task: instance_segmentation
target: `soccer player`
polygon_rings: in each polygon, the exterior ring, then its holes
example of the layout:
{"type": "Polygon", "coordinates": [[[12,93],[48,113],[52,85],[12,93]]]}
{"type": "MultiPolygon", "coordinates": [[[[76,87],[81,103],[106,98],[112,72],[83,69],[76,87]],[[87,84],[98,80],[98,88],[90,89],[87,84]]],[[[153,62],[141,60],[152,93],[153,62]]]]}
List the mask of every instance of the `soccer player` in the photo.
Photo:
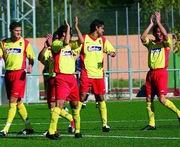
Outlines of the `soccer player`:
{"type": "Polygon", "coordinates": [[[155,122],[154,110],[153,101],[156,93],[158,97],[160,102],[161,103],[166,107],[173,111],[177,116],[180,121],[180,112],[178,108],[171,101],[166,98],[168,79],[168,74],[167,70],[168,66],[168,59],[170,51],[171,43],[171,41],[165,29],[161,23],[161,19],[160,14],[159,12],[154,12],[156,13],[152,15],[150,19],[150,23],[141,36],[142,43],[147,47],[148,51],[148,65],[150,69],[148,73],[147,72],[146,83],[146,93],[147,97],[146,98],[147,106],[147,110],[149,118],[149,125],[142,129],[145,130],[154,130],[156,129],[155,122]],[[147,36],[152,28],[152,32],[155,39],[153,40],[149,39],[147,36]]]}
{"type": "Polygon", "coordinates": [[[86,96],[89,91],[90,87],[92,92],[95,96],[96,101],[99,105],[99,109],[102,121],[102,131],[105,132],[109,132],[110,128],[107,123],[107,109],[104,97],[105,91],[104,73],[103,66],[103,54],[106,53],[112,57],[115,57],[115,50],[114,48],[108,40],[103,36],[104,30],[104,22],[98,19],[95,19],[90,25],[90,33],[83,36],[83,40],[81,42],[82,43],[82,48],[80,53],[81,65],[80,86],[80,94],[81,102],[79,105],[79,109],[81,109],[82,105],[82,103],[86,100],[86,96]]]}
{"type": "MultiPolygon", "coordinates": [[[[55,106],[52,111],[51,116],[51,120],[48,132],[46,136],[47,138],[52,139],[57,139],[55,132],[57,129],[58,118],[61,114],[63,110],[64,104],[65,101],[68,100],[72,109],[73,116],[75,123],[75,138],[81,138],[82,136],[80,132],[80,116],[77,107],[78,104],[80,99],[79,95],[79,91],[76,77],[75,76],[75,60],[73,55],[75,54],[75,50],[73,51],[71,50],[77,48],[81,45],[76,41],[74,42],[70,42],[70,27],[68,23],[66,21],[66,25],[62,25],[58,30],[58,39],[54,40],[52,44],[52,49],[54,61],[54,70],[56,74],[55,79],[55,98],[56,102],[55,106]]],[[[76,25],[78,23],[75,23],[75,27],[76,25]]],[[[76,30],[78,32],[77,27],[76,30]]]]}
{"type": "MultiPolygon", "coordinates": [[[[46,88],[47,102],[50,110],[52,111],[55,106],[55,78],[56,74],[54,72],[54,62],[52,54],[51,46],[53,38],[56,34],[56,31],[53,36],[49,34],[47,36],[44,47],[40,52],[38,58],[38,59],[45,67],[47,73],[45,74],[50,74],[46,76],[46,80],[43,82],[48,82],[44,85],[48,86],[46,88]]],[[[61,116],[68,120],[70,123],[70,124],[68,128],[68,132],[70,133],[74,133],[75,130],[74,125],[74,121],[72,115],[68,113],[65,109],[62,109],[61,116]]],[[[57,134],[59,133],[57,132],[56,132],[57,134]]],[[[55,40],[55,37],[54,38],[55,40]]]]}
{"type": "Polygon", "coordinates": [[[31,134],[34,132],[31,126],[25,106],[22,101],[22,99],[24,96],[25,87],[26,81],[26,71],[27,69],[27,73],[31,73],[34,62],[35,55],[34,54],[31,44],[25,39],[21,37],[21,30],[22,32],[21,23],[19,22],[11,22],[10,27],[11,37],[3,40],[0,43],[0,57],[3,57],[5,64],[5,80],[7,95],[9,102],[9,108],[7,120],[5,127],[1,130],[0,135],[1,137],[6,136],[12,123],[18,109],[18,111],[21,117],[25,123],[25,129],[19,132],[19,134],[24,134],[26,135],[31,134]],[[26,57],[29,60],[27,68],[26,66],[26,57]]]}

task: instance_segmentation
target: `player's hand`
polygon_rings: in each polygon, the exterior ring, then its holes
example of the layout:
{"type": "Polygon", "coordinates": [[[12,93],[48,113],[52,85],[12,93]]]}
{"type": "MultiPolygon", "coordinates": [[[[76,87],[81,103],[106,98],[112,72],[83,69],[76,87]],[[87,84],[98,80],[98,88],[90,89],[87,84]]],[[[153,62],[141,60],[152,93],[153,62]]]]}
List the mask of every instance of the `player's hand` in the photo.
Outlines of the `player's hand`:
{"type": "Polygon", "coordinates": [[[155,12],[155,14],[156,22],[160,22],[161,20],[160,12],[155,12]]]}
{"type": "Polygon", "coordinates": [[[78,17],[76,15],[74,18],[74,22],[75,28],[78,28],[78,17]]]}
{"type": "Polygon", "coordinates": [[[44,46],[44,47],[48,47],[52,45],[52,38],[53,38],[52,34],[47,34],[46,39],[44,46]]]}
{"type": "Polygon", "coordinates": [[[153,25],[155,24],[155,15],[153,13],[150,18],[150,24],[153,25]]]}
{"type": "Polygon", "coordinates": [[[32,73],[32,65],[30,63],[27,67],[27,73],[30,73],[28,74],[32,73]]]}
{"type": "Polygon", "coordinates": [[[108,55],[112,57],[115,57],[116,55],[116,53],[114,52],[110,52],[108,55]]]}

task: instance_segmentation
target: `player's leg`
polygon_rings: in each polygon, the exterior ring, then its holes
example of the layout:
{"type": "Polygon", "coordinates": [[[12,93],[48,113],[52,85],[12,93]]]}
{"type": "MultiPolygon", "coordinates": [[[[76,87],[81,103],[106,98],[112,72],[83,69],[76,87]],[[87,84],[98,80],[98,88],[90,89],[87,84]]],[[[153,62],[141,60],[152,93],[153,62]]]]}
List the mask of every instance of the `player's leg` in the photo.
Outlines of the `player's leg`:
{"type": "Polygon", "coordinates": [[[146,105],[149,120],[149,124],[142,129],[143,130],[155,130],[156,129],[155,124],[155,119],[154,108],[153,97],[152,99],[151,95],[149,95],[146,97],[146,101],[147,107],[146,105]]]}
{"type": "MultiPolygon", "coordinates": [[[[5,82],[7,94],[9,101],[9,108],[6,124],[2,131],[0,132],[0,136],[5,136],[7,134],[12,123],[16,114],[17,108],[17,102],[19,95],[20,97],[21,87],[22,85],[20,80],[19,80],[22,73],[22,71],[15,72],[13,71],[11,72],[6,72],[5,77],[5,82]]],[[[21,76],[24,77],[26,76],[21,76]]]]}
{"type": "Polygon", "coordinates": [[[85,100],[83,101],[82,108],[86,108],[86,105],[88,101],[88,98],[90,94],[88,93],[87,92],[85,100]]]}
{"type": "Polygon", "coordinates": [[[69,85],[70,90],[71,88],[69,97],[70,103],[70,105],[72,109],[73,118],[75,122],[75,138],[81,138],[82,136],[81,132],[80,131],[80,106],[79,108],[80,102],[79,90],[78,86],[77,81],[73,75],[72,75],[71,79],[69,83],[70,87],[69,85]]]}
{"type": "Polygon", "coordinates": [[[99,108],[98,106],[102,122],[102,131],[105,132],[109,132],[110,130],[110,128],[107,124],[107,108],[106,103],[104,98],[105,90],[105,85],[104,78],[100,79],[92,79],[92,91],[95,95],[96,102],[98,102],[99,108]]]}
{"type": "Polygon", "coordinates": [[[3,129],[3,130],[0,131],[0,136],[6,136],[6,135],[9,131],[11,125],[13,121],[16,114],[17,108],[17,98],[16,98],[12,96],[11,96],[9,100],[9,107],[7,119],[5,126],[3,129]]]}
{"type": "Polygon", "coordinates": [[[29,135],[29,134],[33,134],[34,133],[34,129],[33,131],[30,121],[28,117],[28,114],[25,106],[21,99],[18,99],[17,106],[19,114],[24,122],[25,124],[25,129],[19,132],[18,134],[29,135]]]}
{"type": "Polygon", "coordinates": [[[160,95],[159,99],[162,104],[172,111],[177,115],[178,119],[179,121],[180,119],[180,110],[176,107],[174,103],[168,99],[163,95],[160,95]]]}
{"type": "Polygon", "coordinates": [[[151,80],[152,76],[152,72],[150,70],[147,74],[146,79],[146,85],[145,83],[146,91],[146,103],[147,107],[146,105],[149,120],[149,124],[143,128],[141,129],[144,130],[154,130],[156,129],[155,124],[155,119],[154,106],[153,102],[154,92],[153,93],[154,89],[152,89],[156,86],[153,86],[152,79],[151,80]]]}
{"type": "Polygon", "coordinates": [[[70,101],[70,103],[72,110],[73,116],[75,123],[75,133],[74,131],[75,135],[75,138],[81,138],[82,136],[81,132],[80,131],[80,110],[78,106],[79,105],[79,101],[70,101]]]}
{"type": "Polygon", "coordinates": [[[87,100],[88,96],[89,89],[91,86],[91,81],[92,83],[91,79],[88,78],[86,74],[82,73],[81,72],[80,81],[80,89],[79,87],[80,95],[80,102],[78,104],[78,109],[80,109],[81,110],[83,103],[87,100]]]}
{"type": "Polygon", "coordinates": [[[48,132],[46,135],[47,138],[52,139],[57,139],[56,133],[57,129],[57,126],[60,113],[61,115],[61,111],[63,108],[64,104],[64,100],[57,100],[56,102],[56,106],[52,109],[51,114],[51,119],[49,127],[48,132]]]}
{"type": "Polygon", "coordinates": [[[157,73],[156,73],[159,77],[157,81],[157,85],[158,93],[159,100],[161,103],[172,111],[177,115],[178,119],[180,119],[180,113],[179,109],[175,106],[173,102],[166,98],[165,96],[167,92],[168,78],[168,74],[167,70],[163,69],[164,70],[161,70],[157,73]]]}
{"type": "Polygon", "coordinates": [[[102,122],[102,131],[105,132],[109,132],[110,130],[110,128],[107,123],[107,108],[106,103],[104,99],[104,95],[97,95],[95,94],[96,101],[98,102],[99,108],[98,106],[100,114],[102,122]]]}

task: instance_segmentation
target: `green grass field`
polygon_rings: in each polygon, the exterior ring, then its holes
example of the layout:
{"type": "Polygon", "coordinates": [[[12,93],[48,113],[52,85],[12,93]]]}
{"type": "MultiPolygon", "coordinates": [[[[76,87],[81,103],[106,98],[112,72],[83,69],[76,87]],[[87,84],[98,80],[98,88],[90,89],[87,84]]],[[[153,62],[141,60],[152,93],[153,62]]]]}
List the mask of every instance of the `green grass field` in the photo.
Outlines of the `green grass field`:
{"type": "MultiPolygon", "coordinates": [[[[21,130],[24,126],[19,116],[17,115],[10,130],[9,135],[5,138],[0,138],[0,147],[41,147],[57,146],[70,147],[109,147],[131,146],[135,147],[150,146],[152,147],[157,146],[173,146],[177,147],[180,146],[180,127],[175,114],[170,111],[164,107],[157,101],[155,102],[156,122],[157,130],[153,131],[141,131],[140,129],[144,127],[148,123],[147,118],[146,109],[146,105],[144,101],[132,100],[134,101],[127,101],[107,102],[108,112],[108,116],[109,124],[112,128],[111,132],[107,133],[103,133],[101,129],[101,123],[98,110],[96,107],[94,102],[89,102],[86,108],[81,110],[81,126],[82,130],[83,138],[79,139],[75,139],[73,135],[67,133],[68,122],[61,118],[58,125],[62,136],[60,140],[49,140],[42,135],[43,132],[48,129],[50,119],[49,118],[49,111],[45,104],[31,104],[27,105],[29,116],[35,130],[35,135],[27,137],[17,136],[16,137],[16,133],[21,130]]],[[[3,128],[4,124],[6,120],[8,107],[6,106],[0,106],[0,128],[3,128]]],[[[180,100],[177,99],[172,101],[180,108],[180,100]]]]}

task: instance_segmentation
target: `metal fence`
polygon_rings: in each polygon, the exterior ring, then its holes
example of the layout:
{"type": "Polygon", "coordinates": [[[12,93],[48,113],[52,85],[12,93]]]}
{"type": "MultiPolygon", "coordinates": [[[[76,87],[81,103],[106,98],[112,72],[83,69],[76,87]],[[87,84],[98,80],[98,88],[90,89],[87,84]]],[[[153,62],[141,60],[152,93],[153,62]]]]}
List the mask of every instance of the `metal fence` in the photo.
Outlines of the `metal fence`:
{"type": "MultiPolygon", "coordinates": [[[[54,9],[53,5],[52,0],[47,0],[46,2],[49,7],[45,8],[40,5],[39,1],[31,0],[1,0],[0,3],[1,8],[0,15],[0,39],[9,36],[8,28],[8,24],[13,20],[21,20],[23,23],[23,35],[26,37],[30,37],[36,39],[36,37],[41,37],[45,35],[50,32],[53,32],[59,25],[63,23],[64,19],[67,17],[71,25],[73,21],[73,17],[77,15],[79,18],[80,28],[83,33],[89,33],[89,26],[90,22],[96,18],[104,20],[105,24],[105,34],[110,41],[112,42],[118,53],[116,59],[106,58],[106,72],[108,84],[108,92],[110,93],[114,92],[116,95],[116,97],[126,96],[132,98],[133,96],[134,89],[139,89],[143,85],[147,68],[142,68],[142,64],[145,64],[146,61],[144,57],[146,50],[142,46],[140,39],[140,34],[148,24],[150,14],[147,14],[141,10],[141,6],[139,4],[135,4],[128,7],[121,7],[114,9],[100,9],[102,10],[88,9],[82,7],[78,4],[69,4],[65,5],[62,1],[54,0],[54,2],[59,2],[59,6],[54,9]],[[126,61],[121,59],[126,56],[126,61]],[[132,41],[133,36],[136,41],[132,41]],[[123,93],[128,94],[123,96],[123,93]]],[[[175,90],[180,88],[180,76],[179,72],[180,66],[180,61],[178,57],[172,53],[170,57],[170,63],[169,68],[171,69],[169,72],[170,77],[169,82],[169,87],[175,90]]],[[[162,9],[161,12],[162,18],[162,22],[168,27],[171,32],[175,25],[176,26],[180,24],[180,11],[175,9],[172,7],[169,9],[162,9]]],[[[35,66],[35,71],[34,75],[40,75],[38,72],[38,62],[36,59],[35,66]]],[[[31,79],[37,78],[32,84],[36,83],[36,87],[39,87],[39,83],[37,76],[32,76],[31,79]]],[[[35,50],[36,54],[38,54],[38,50],[36,47],[35,50]]],[[[28,94],[30,96],[33,91],[28,94]]],[[[35,43],[34,46],[37,47],[35,43]]],[[[32,85],[30,85],[31,90],[32,85]]]]}

